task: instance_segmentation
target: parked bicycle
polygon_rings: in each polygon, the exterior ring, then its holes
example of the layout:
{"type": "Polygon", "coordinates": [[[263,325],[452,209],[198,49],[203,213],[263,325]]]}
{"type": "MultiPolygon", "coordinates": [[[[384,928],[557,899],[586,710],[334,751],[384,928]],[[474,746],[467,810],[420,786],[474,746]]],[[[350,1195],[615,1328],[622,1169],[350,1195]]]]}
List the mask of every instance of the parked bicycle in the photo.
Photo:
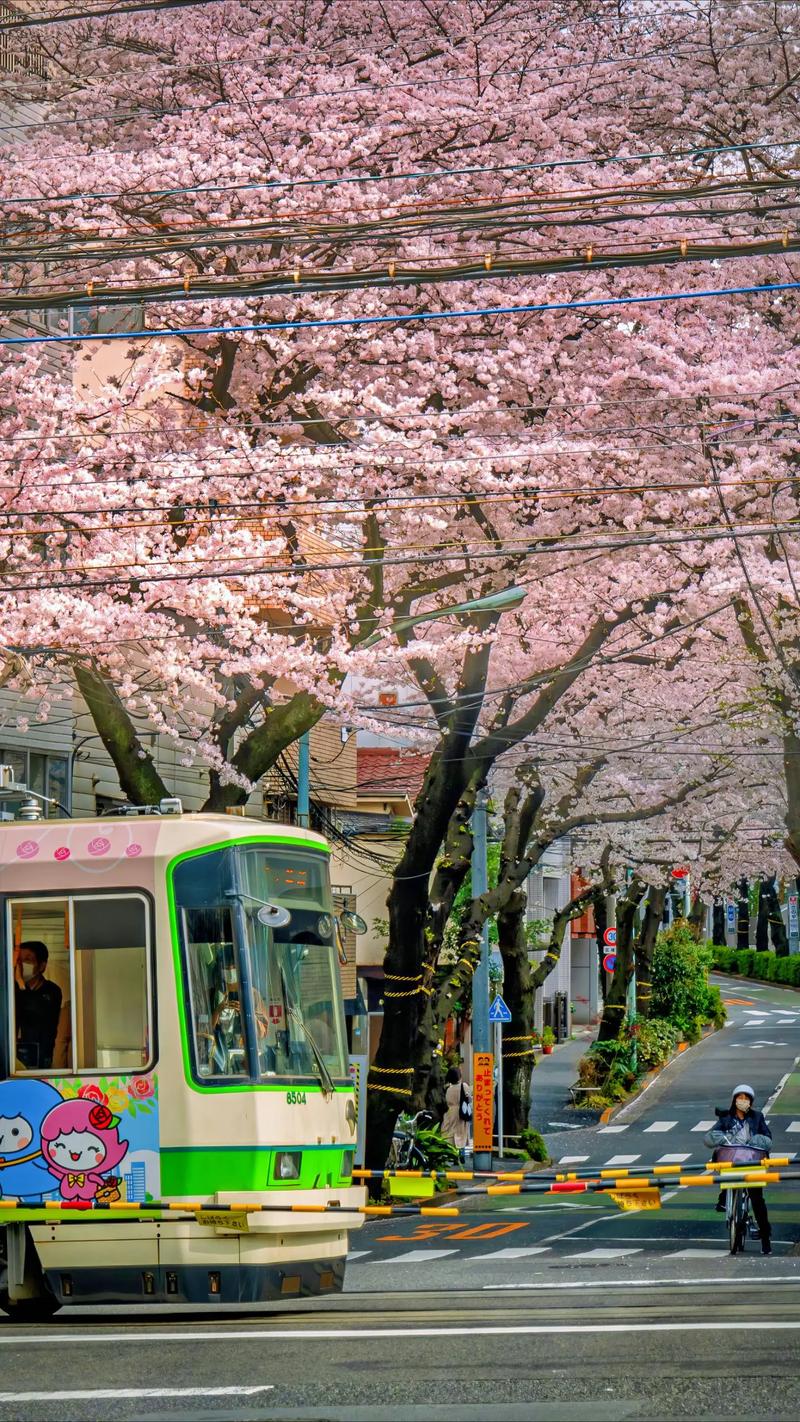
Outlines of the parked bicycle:
{"type": "Polygon", "coordinates": [[[427,1169],[429,1165],[428,1156],[418,1138],[420,1133],[436,1125],[436,1117],[428,1110],[422,1110],[413,1115],[400,1114],[395,1125],[387,1164],[388,1168],[403,1169],[427,1169]]]}

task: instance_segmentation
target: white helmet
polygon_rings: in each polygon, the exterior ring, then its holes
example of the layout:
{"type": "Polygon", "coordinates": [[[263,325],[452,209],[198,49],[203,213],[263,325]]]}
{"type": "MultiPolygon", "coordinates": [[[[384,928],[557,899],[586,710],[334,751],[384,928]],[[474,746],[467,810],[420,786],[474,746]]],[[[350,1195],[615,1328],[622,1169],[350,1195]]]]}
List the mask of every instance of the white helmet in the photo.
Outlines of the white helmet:
{"type": "Polygon", "coordinates": [[[735,1087],[732,1093],[732,1100],[735,1100],[736,1097],[740,1095],[747,1095],[750,1099],[752,1104],[755,1100],[755,1093],[752,1087],[747,1084],[740,1084],[735,1087]]]}

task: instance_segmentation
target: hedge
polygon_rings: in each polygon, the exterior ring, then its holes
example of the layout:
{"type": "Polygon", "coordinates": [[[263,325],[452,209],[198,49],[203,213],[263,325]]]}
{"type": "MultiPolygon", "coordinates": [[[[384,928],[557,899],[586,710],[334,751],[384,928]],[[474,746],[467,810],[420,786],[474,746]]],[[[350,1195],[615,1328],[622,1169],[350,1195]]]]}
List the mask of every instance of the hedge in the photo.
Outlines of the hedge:
{"type": "Polygon", "coordinates": [[[753,949],[739,949],[715,946],[713,950],[713,966],[719,970],[733,972],[750,978],[800,987],[800,954],[778,957],[772,952],[758,952],[753,949]]]}

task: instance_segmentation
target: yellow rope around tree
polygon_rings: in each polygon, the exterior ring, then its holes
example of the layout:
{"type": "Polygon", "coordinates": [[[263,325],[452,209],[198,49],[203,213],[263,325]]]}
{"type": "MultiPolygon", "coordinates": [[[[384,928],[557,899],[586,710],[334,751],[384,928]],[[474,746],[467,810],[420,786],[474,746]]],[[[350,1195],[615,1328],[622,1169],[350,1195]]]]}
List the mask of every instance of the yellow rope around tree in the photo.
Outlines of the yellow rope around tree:
{"type": "Polygon", "coordinates": [[[413,1091],[410,1089],[392,1086],[386,1086],[367,1080],[367,1090],[379,1091],[409,1097],[413,1096],[413,1091]]]}
{"type": "Polygon", "coordinates": [[[403,1075],[409,1074],[413,1075],[414,1071],[413,1067],[405,1068],[385,1068],[374,1064],[369,1067],[369,1072],[378,1072],[382,1074],[403,1075]]]}

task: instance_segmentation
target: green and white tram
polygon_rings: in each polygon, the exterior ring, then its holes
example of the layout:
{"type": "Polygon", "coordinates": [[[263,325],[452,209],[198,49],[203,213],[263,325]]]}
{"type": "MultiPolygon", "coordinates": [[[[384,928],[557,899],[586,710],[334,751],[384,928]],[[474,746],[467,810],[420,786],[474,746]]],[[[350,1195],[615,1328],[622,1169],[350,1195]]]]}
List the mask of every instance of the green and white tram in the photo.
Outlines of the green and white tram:
{"type": "Polygon", "coordinates": [[[165,801],[159,810],[92,819],[0,823],[0,1306],[14,1317],[44,1317],[64,1303],[129,1302],[164,1304],[254,1302],[341,1290],[349,1230],[363,1223],[364,1189],[352,1183],[357,1116],[347,1054],[326,841],[308,830],[233,817],[182,814],[178,802],[165,801]],[[336,1204],[334,1214],[294,1208],[336,1204]]]}

